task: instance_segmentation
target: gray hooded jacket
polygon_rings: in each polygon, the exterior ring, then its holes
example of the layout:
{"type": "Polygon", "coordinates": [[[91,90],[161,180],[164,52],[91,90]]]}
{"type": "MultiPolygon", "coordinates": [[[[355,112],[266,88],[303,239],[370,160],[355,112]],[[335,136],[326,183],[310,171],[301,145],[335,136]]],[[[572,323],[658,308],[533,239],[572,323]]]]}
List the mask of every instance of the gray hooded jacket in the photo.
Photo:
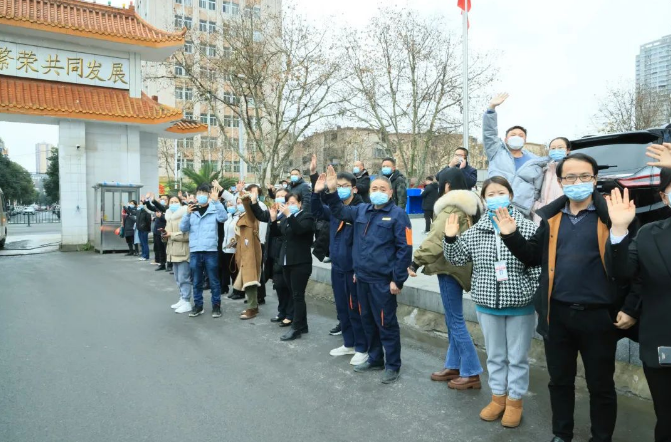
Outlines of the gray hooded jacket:
{"type": "Polygon", "coordinates": [[[533,205],[540,197],[541,189],[543,184],[545,168],[550,160],[549,157],[540,157],[530,152],[524,151],[532,158],[516,171],[514,158],[505,144],[498,136],[497,112],[485,112],[483,119],[483,139],[485,151],[489,162],[488,173],[490,177],[501,176],[507,179],[513,188],[514,197],[512,203],[525,217],[530,218],[533,205]]]}

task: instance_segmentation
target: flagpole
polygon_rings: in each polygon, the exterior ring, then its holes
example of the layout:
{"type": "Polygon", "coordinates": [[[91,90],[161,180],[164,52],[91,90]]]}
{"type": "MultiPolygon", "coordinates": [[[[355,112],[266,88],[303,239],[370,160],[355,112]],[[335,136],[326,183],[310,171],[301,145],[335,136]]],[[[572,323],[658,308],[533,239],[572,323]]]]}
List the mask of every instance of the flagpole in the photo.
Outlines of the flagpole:
{"type": "Polygon", "coordinates": [[[463,103],[463,147],[468,150],[469,148],[469,111],[468,88],[468,12],[470,0],[465,0],[464,10],[462,14],[463,26],[463,103]]]}

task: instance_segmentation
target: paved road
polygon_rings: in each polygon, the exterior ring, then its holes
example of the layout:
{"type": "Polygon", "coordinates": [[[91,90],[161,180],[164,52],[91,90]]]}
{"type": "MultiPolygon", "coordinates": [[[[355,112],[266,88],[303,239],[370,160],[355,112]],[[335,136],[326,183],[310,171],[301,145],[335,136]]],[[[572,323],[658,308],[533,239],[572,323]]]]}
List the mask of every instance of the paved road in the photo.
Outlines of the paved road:
{"type": "MultiPolygon", "coordinates": [[[[54,253],[17,257],[0,257],[0,441],[15,442],[235,441],[248,442],[290,440],[294,442],[493,441],[548,441],[549,409],[545,374],[534,369],[524,422],[518,430],[503,430],[499,423],[482,423],[476,415],[488,400],[489,391],[450,392],[444,384],[431,383],[427,374],[440,367],[444,356],[444,341],[404,332],[402,377],[399,383],[388,387],[379,383],[379,374],[354,374],[345,358],[331,358],[327,352],[341,342],[325,332],[335,324],[333,306],[309,299],[310,334],[292,344],[279,342],[280,330],[268,321],[276,308],[273,300],[254,321],[244,322],[236,318],[243,305],[229,300],[224,306],[224,317],[217,320],[205,315],[194,319],[174,314],[168,306],[178,298],[169,274],[153,272],[154,266],[118,255],[98,255],[91,253],[54,253]]],[[[622,396],[616,441],[652,441],[652,403],[622,396]]],[[[587,415],[585,391],[579,390],[578,428],[578,441],[586,441],[587,415]]]]}

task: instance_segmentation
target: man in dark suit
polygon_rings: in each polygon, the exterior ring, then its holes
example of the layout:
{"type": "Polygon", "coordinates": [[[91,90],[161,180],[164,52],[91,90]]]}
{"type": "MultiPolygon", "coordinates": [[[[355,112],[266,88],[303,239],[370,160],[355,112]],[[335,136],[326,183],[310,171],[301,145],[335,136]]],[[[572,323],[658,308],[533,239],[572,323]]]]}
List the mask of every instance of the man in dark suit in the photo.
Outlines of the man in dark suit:
{"type": "Polygon", "coordinates": [[[469,188],[475,187],[477,183],[477,169],[476,169],[468,164],[468,150],[460,146],[455,152],[453,159],[450,162],[447,167],[443,168],[436,176],[438,177],[442,172],[450,168],[459,168],[462,172],[469,188]]]}
{"type": "Polygon", "coordinates": [[[438,185],[435,181],[433,176],[426,176],[425,185],[421,195],[422,201],[422,209],[424,213],[425,223],[425,233],[429,233],[434,215],[434,206],[439,197],[438,185]]]}

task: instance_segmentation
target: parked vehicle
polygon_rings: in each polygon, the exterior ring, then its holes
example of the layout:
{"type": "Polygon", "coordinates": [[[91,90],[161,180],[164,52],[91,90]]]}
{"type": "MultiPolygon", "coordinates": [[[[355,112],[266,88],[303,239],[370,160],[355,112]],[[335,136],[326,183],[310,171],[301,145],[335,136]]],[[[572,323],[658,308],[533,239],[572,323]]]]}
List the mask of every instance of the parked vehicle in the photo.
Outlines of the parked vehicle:
{"type": "Polygon", "coordinates": [[[25,215],[34,215],[36,212],[35,208],[31,206],[24,207],[22,213],[25,215]]]}
{"type": "Polygon", "coordinates": [[[645,154],[647,147],[652,144],[660,144],[664,142],[671,142],[671,124],[663,128],[658,128],[606,135],[588,136],[571,141],[571,151],[584,153],[595,158],[599,166],[599,177],[597,187],[602,193],[609,193],[616,187],[623,191],[626,187],[637,208],[637,215],[642,225],[671,216],[671,210],[662,202],[657,189],[660,183],[660,172],[659,168],[647,166],[647,162],[652,161],[645,154]]]}
{"type": "Polygon", "coordinates": [[[2,190],[0,188],[0,249],[4,248],[8,234],[8,218],[9,216],[7,212],[7,208],[2,190]]]}

